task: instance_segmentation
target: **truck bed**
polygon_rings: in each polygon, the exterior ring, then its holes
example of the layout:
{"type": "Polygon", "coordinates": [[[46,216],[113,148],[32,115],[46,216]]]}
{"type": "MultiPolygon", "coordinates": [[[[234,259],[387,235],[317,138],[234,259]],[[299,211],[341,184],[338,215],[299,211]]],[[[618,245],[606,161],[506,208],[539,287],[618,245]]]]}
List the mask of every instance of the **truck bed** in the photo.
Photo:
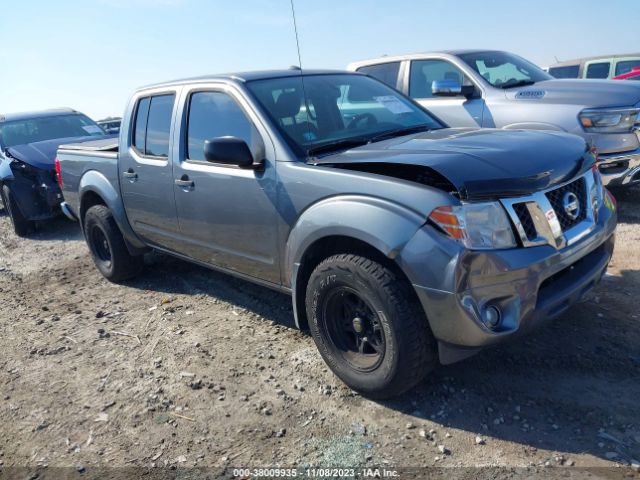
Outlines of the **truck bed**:
{"type": "Polygon", "coordinates": [[[83,151],[106,152],[118,152],[119,144],[118,137],[104,139],[91,141],[60,145],[58,149],[62,150],[83,151]]]}

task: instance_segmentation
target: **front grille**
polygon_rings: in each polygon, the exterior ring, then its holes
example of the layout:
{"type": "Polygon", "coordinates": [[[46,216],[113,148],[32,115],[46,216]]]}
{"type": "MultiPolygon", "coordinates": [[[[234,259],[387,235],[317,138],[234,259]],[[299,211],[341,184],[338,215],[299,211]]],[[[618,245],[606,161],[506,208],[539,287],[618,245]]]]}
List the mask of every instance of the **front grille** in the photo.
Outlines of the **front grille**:
{"type": "Polygon", "coordinates": [[[587,197],[586,186],[584,178],[579,179],[561,187],[550,191],[545,194],[555,212],[563,231],[565,231],[569,229],[585,219],[587,214],[587,197]],[[579,215],[574,219],[565,211],[564,202],[564,197],[569,192],[575,194],[578,200],[579,206],[579,215]]]}
{"type": "Polygon", "coordinates": [[[526,203],[519,203],[513,205],[514,210],[519,219],[528,240],[534,240],[537,236],[536,228],[526,203]]]}

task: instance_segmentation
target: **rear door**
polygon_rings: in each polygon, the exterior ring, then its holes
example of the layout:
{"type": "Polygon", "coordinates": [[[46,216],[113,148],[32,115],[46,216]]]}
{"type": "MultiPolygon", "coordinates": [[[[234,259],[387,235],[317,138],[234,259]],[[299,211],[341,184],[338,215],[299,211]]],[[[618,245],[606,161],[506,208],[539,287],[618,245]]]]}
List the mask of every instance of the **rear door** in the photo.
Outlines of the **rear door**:
{"type": "Polygon", "coordinates": [[[411,60],[409,75],[408,93],[411,97],[452,127],[477,127],[482,125],[484,107],[485,103],[480,90],[476,85],[476,93],[470,99],[462,95],[454,97],[444,97],[434,96],[432,92],[432,82],[440,80],[456,80],[462,85],[474,84],[459,68],[448,61],[443,59],[411,60]]]}
{"type": "Polygon", "coordinates": [[[246,100],[233,86],[215,84],[208,87],[199,86],[184,90],[181,102],[181,131],[175,140],[181,146],[174,159],[174,191],[181,235],[183,239],[182,253],[206,263],[237,271],[244,274],[274,283],[280,283],[277,243],[276,176],[274,148],[266,130],[246,100]],[[235,166],[209,163],[204,157],[204,141],[224,136],[234,136],[246,141],[256,160],[264,160],[264,166],[256,170],[239,168],[235,166]]]}
{"type": "Polygon", "coordinates": [[[173,174],[171,160],[171,140],[172,124],[178,91],[174,89],[170,89],[142,95],[134,99],[135,104],[131,121],[127,134],[127,149],[120,149],[119,166],[120,186],[126,213],[129,221],[135,232],[151,244],[171,249],[175,248],[178,225],[175,206],[173,174]]]}

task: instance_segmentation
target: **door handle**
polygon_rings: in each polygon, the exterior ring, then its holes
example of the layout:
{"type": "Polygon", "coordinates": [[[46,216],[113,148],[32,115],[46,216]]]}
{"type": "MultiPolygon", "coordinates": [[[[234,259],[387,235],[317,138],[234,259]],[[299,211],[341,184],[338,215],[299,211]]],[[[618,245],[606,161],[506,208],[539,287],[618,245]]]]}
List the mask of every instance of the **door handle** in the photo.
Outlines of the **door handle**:
{"type": "Polygon", "coordinates": [[[187,191],[193,190],[194,186],[194,182],[191,180],[189,180],[189,176],[183,175],[180,179],[176,179],[175,182],[176,185],[187,191]]]}
{"type": "Polygon", "coordinates": [[[135,173],[131,168],[124,172],[123,173],[123,177],[129,179],[132,183],[136,181],[138,177],[137,173],[135,173]]]}

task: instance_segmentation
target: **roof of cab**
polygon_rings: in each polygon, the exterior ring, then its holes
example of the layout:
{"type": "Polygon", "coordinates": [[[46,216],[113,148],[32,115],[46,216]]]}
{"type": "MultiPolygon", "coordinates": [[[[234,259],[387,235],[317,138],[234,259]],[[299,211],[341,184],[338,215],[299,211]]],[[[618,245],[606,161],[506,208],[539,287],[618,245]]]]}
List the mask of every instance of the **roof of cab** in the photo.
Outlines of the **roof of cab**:
{"type": "Polygon", "coordinates": [[[57,108],[55,109],[50,109],[38,111],[24,112],[10,113],[4,114],[0,114],[0,122],[18,120],[22,120],[55,116],[63,114],[79,114],[80,112],[70,108],[57,108]]]}
{"type": "Polygon", "coordinates": [[[629,58],[630,59],[635,59],[640,58],[640,53],[631,53],[627,54],[603,55],[577,58],[573,59],[565,60],[552,64],[549,68],[554,68],[558,67],[579,65],[586,62],[597,60],[605,60],[609,59],[616,60],[629,58]]]}
{"type": "Polygon", "coordinates": [[[456,49],[452,50],[445,50],[421,52],[397,55],[385,55],[375,58],[352,62],[347,67],[348,70],[354,69],[362,66],[369,65],[392,62],[398,62],[406,60],[411,60],[440,55],[446,55],[457,56],[465,54],[480,53],[503,52],[499,50],[485,49],[456,49]]]}
{"type": "Polygon", "coordinates": [[[293,77],[298,76],[324,75],[335,74],[354,74],[344,70],[335,70],[323,69],[303,70],[295,68],[290,69],[270,70],[207,75],[181,79],[147,85],[137,89],[137,91],[172,86],[177,86],[186,84],[201,83],[220,81],[227,81],[243,83],[258,80],[293,77]]]}

